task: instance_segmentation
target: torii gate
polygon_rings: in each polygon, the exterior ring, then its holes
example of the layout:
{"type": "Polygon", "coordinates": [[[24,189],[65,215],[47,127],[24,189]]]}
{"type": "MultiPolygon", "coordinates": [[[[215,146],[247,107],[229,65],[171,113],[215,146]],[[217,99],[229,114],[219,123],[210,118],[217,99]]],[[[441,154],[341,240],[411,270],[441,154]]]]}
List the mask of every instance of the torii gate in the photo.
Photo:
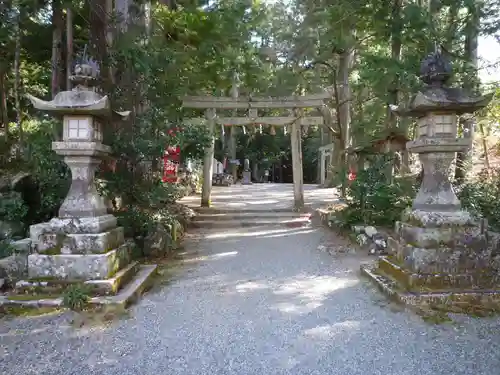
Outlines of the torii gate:
{"type": "Polygon", "coordinates": [[[301,135],[301,126],[306,127],[310,125],[323,125],[323,117],[304,117],[303,108],[318,108],[324,105],[324,100],[330,98],[330,93],[326,92],[321,94],[302,96],[276,97],[223,97],[201,96],[191,96],[183,98],[183,108],[205,109],[205,118],[194,118],[189,121],[195,124],[206,124],[212,137],[212,142],[205,150],[203,169],[203,179],[201,207],[210,207],[213,168],[215,124],[226,126],[244,126],[260,124],[275,126],[286,126],[290,125],[294,195],[294,210],[302,210],[304,206],[303,171],[302,166],[301,135]],[[270,108],[287,109],[293,110],[293,115],[289,116],[269,117],[258,117],[258,109],[272,109],[270,108]],[[227,110],[248,109],[248,117],[217,117],[216,113],[217,109],[227,110]]]}

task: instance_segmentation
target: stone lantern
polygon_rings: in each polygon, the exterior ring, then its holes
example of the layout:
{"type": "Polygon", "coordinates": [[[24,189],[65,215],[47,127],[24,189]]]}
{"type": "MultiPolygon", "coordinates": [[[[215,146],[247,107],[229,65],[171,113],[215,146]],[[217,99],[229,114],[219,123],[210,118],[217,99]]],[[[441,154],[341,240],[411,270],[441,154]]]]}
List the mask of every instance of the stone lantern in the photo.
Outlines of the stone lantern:
{"type": "Polygon", "coordinates": [[[96,170],[100,163],[111,151],[110,147],[103,144],[103,134],[102,123],[126,118],[130,112],[112,112],[109,97],[100,95],[93,89],[97,81],[97,69],[87,64],[80,64],[75,66],[75,75],[70,77],[76,87],[71,91],[64,91],[57,94],[53,101],[47,102],[28,95],[35,108],[54,115],[63,116],[63,141],[52,142],[52,148],[57,154],[62,155],[72,174],[72,183],[69,191],[59,211],[59,218],[78,218],[99,217],[107,214],[107,205],[104,199],[96,191],[94,178],[96,170]]]}
{"type": "Polygon", "coordinates": [[[455,212],[452,216],[469,217],[468,213],[460,210],[460,203],[454,192],[448,177],[448,172],[457,152],[465,151],[472,146],[471,138],[457,138],[458,116],[468,113],[472,113],[486,106],[493,96],[474,96],[462,89],[445,87],[445,83],[451,78],[451,66],[443,54],[438,51],[423,59],[421,66],[421,80],[428,85],[413,97],[405,108],[391,106],[391,110],[399,116],[408,117],[413,117],[417,119],[417,139],[407,143],[407,149],[411,152],[418,154],[424,171],[424,177],[419,191],[413,203],[413,209],[427,211],[455,212]]]}
{"type": "Polygon", "coordinates": [[[451,64],[439,50],[422,60],[420,78],[427,85],[409,100],[406,106],[391,106],[391,110],[399,116],[416,118],[417,124],[417,140],[406,142],[408,151],[418,154],[423,167],[423,180],[411,207],[404,214],[401,222],[396,223],[397,238],[388,238],[389,255],[380,258],[376,267],[363,266],[362,270],[379,284],[383,284],[383,290],[390,290],[405,302],[438,299],[436,292],[447,292],[441,295],[452,300],[456,291],[475,290],[471,295],[475,298],[482,293],[477,290],[492,288],[497,281],[496,272],[491,269],[492,255],[484,222],[477,223],[467,211],[463,210],[448,178],[449,170],[457,152],[464,151],[471,147],[471,138],[457,138],[458,116],[477,111],[488,104],[493,95],[476,96],[460,88],[452,88],[445,86],[452,74],[451,64]]]}
{"type": "Polygon", "coordinates": [[[34,252],[28,256],[28,275],[30,279],[61,280],[72,282],[83,282],[96,288],[98,294],[117,294],[121,287],[121,283],[130,281],[136,274],[144,280],[153,273],[155,266],[141,266],[131,261],[131,245],[125,241],[123,227],[117,227],[117,219],[108,210],[105,199],[98,193],[95,184],[95,173],[100,163],[111,152],[111,148],[103,143],[103,125],[113,121],[119,121],[127,117],[130,112],[117,112],[112,110],[109,98],[98,93],[95,87],[98,77],[97,65],[89,61],[88,63],[76,65],[74,75],[70,77],[74,84],[73,90],[60,92],[52,101],[43,101],[32,96],[28,96],[35,108],[63,119],[63,140],[52,142],[52,149],[58,154],[63,156],[65,162],[71,170],[72,182],[66,197],[59,210],[59,216],[46,223],[35,224],[30,227],[30,237],[34,252]]]}

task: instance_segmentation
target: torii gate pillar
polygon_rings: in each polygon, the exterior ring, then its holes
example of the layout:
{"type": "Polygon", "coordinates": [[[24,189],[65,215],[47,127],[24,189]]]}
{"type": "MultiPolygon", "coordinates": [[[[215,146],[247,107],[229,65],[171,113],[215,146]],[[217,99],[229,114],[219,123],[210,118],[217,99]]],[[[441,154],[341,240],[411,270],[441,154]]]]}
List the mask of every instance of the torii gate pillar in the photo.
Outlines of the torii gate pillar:
{"type": "Polygon", "coordinates": [[[294,202],[294,210],[299,211],[303,210],[304,206],[304,198],[303,175],[303,167],[301,145],[301,130],[302,114],[298,109],[296,111],[298,117],[291,125],[291,144],[292,160],[293,180],[294,202]]]}
{"type": "Polygon", "coordinates": [[[215,122],[216,113],[215,109],[210,108],[205,111],[205,114],[207,122],[207,128],[209,132],[210,136],[210,145],[205,148],[203,166],[203,180],[201,202],[201,207],[211,207],[211,193],[212,185],[213,169],[214,149],[215,141],[214,137],[216,120],[215,122]]]}

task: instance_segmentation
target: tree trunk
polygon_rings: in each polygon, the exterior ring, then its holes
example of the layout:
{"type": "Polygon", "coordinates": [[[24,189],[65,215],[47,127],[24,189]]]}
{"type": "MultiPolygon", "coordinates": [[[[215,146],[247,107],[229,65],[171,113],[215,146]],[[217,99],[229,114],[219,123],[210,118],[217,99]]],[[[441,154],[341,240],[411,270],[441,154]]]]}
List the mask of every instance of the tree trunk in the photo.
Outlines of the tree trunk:
{"type": "Polygon", "coordinates": [[[340,97],[337,71],[333,69],[333,83],[335,114],[338,132],[338,136],[334,138],[334,144],[333,151],[331,154],[327,168],[327,186],[330,186],[334,177],[334,168],[337,167],[338,174],[342,182],[341,191],[341,196],[345,198],[346,192],[346,183],[344,183],[345,176],[340,175],[345,172],[346,159],[344,154],[346,154],[344,138],[344,130],[341,125],[341,118],[339,109],[340,105],[340,97]]]}
{"type": "Polygon", "coordinates": [[[10,137],[9,126],[9,120],[7,110],[8,110],[7,105],[7,95],[6,74],[2,69],[0,72],[0,119],[1,123],[0,130],[0,135],[4,135],[7,141],[10,137]]]}
{"type": "Polygon", "coordinates": [[[51,57],[52,67],[51,92],[52,98],[54,98],[61,88],[61,84],[60,79],[62,69],[61,62],[61,55],[62,36],[64,25],[63,15],[62,8],[60,2],[53,1],[52,5],[53,9],[52,18],[53,33],[52,38],[52,59],[51,57]]]}
{"type": "Polygon", "coordinates": [[[15,24],[15,43],[14,66],[14,71],[15,75],[14,84],[14,95],[15,105],[16,119],[16,123],[18,127],[19,135],[19,144],[17,148],[17,156],[20,157],[24,150],[24,135],[22,123],[20,101],[20,85],[21,81],[20,76],[20,65],[21,43],[21,31],[20,27],[21,17],[22,8],[18,6],[16,19],[15,24]]]}
{"type": "MultiPolygon", "coordinates": [[[[478,86],[478,41],[480,21],[479,12],[479,6],[476,1],[467,8],[468,14],[465,30],[466,34],[465,39],[465,58],[469,65],[466,79],[464,83],[464,88],[474,91],[478,86]]],[[[461,184],[465,181],[467,165],[471,159],[471,152],[470,151],[457,152],[455,172],[455,181],[457,184],[461,184]]],[[[475,121],[472,117],[471,119],[464,119],[461,122],[463,134],[464,138],[470,138],[472,145],[475,121]]]]}
{"type": "Polygon", "coordinates": [[[73,19],[72,9],[68,7],[66,10],[66,90],[71,90],[72,88],[70,77],[72,73],[73,67],[73,19]]]}
{"type": "Polygon", "coordinates": [[[89,21],[90,39],[90,43],[89,47],[91,56],[100,64],[101,80],[102,83],[101,88],[104,92],[111,93],[112,85],[112,80],[110,74],[108,60],[108,47],[107,42],[108,32],[107,24],[108,16],[105,14],[108,6],[108,0],[104,5],[102,0],[89,0],[88,2],[90,9],[89,21]]]}
{"type": "Polygon", "coordinates": [[[349,77],[353,62],[354,52],[354,48],[350,48],[340,55],[339,60],[339,74],[338,79],[340,83],[339,98],[339,108],[338,106],[340,126],[342,130],[342,139],[344,146],[344,150],[351,146],[352,142],[351,131],[351,90],[349,82],[349,77]]]}
{"type": "MultiPolygon", "coordinates": [[[[393,63],[397,63],[401,60],[402,34],[402,21],[401,16],[402,4],[402,0],[393,0],[391,12],[391,56],[393,63]]],[[[392,86],[389,90],[388,96],[389,98],[389,104],[399,105],[399,73],[396,73],[393,79],[392,86]]],[[[394,154],[390,147],[390,142],[387,142],[386,147],[386,152],[392,156],[387,164],[386,171],[386,177],[387,183],[392,183],[395,163],[394,154]]],[[[390,130],[398,127],[398,118],[388,107],[388,113],[386,125],[386,129],[390,130]]],[[[407,165],[402,168],[407,169],[407,165]]]]}
{"type": "Polygon", "coordinates": [[[118,26],[121,32],[125,32],[127,30],[129,17],[129,11],[130,1],[128,0],[116,0],[115,3],[115,13],[117,14],[118,20],[118,26]]]}
{"type": "Polygon", "coordinates": [[[488,176],[490,176],[490,169],[491,167],[489,158],[487,140],[483,124],[480,121],[478,125],[481,135],[481,142],[484,154],[485,162],[485,167],[487,175],[488,176]]]}

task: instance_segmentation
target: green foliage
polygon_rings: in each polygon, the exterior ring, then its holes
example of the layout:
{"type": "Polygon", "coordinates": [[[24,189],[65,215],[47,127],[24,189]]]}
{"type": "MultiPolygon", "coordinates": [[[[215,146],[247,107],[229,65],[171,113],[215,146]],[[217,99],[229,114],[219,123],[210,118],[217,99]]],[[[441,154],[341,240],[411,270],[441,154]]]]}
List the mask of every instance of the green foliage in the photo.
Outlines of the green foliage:
{"type": "MultiPolygon", "coordinates": [[[[56,214],[69,188],[71,179],[70,172],[63,159],[52,151],[51,144],[55,134],[62,126],[60,122],[34,118],[23,123],[24,147],[19,155],[11,159],[4,167],[12,173],[16,173],[20,170],[30,173],[38,187],[41,198],[40,205],[29,221],[23,224],[27,225],[48,220],[56,214]]],[[[13,221],[24,222],[27,210],[19,195],[15,195],[15,200],[5,200],[0,203],[0,218],[7,214],[13,221]]],[[[12,144],[19,141],[19,129],[13,128],[10,135],[12,144]]]]}
{"type": "Polygon", "coordinates": [[[28,210],[24,202],[21,197],[21,194],[17,192],[8,192],[10,193],[3,194],[0,199],[0,220],[4,220],[14,222],[22,222],[28,210]]]}
{"type": "Polygon", "coordinates": [[[134,255],[141,257],[149,255],[149,249],[144,249],[144,244],[146,237],[156,230],[159,224],[166,226],[174,223],[175,216],[165,208],[158,208],[150,209],[137,205],[131,205],[121,210],[116,213],[119,225],[124,227],[125,231],[125,236],[134,240],[136,247],[134,255]]]}
{"type": "Polygon", "coordinates": [[[410,205],[416,191],[414,182],[410,179],[397,179],[391,184],[387,184],[387,179],[385,174],[386,168],[389,159],[386,155],[381,155],[376,157],[370,167],[358,173],[355,181],[350,184],[347,190],[348,196],[347,203],[347,207],[338,213],[338,218],[342,224],[348,227],[354,224],[361,223],[372,225],[392,226],[394,222],[400,219],[403,211],[410,205]]]}
{"type": "Polygon", "coordinates": [[[89,288],[81,284],[74,284],[69,286],[68,286],[64,292],[63,297],[63,305],[68,308],[75,311],[82,311],[87,305],[90,299],[90,293],[89,288]]]}
{"type": "Polygon", "coordinates": [[[289,134],[283,134],[282,128],[277,128],[275,135],[269,134],[270,129],[263,129],[262,135],[258,130],[257,126],[253,132],[246,132],[248,134],[238,133],[238,145],[237,154],[240,159],[248,158],[251,160],[258,162],[261,167],[265,167],[265,163],[269,166],[274,162],[278,161],[282,158],[291,157],[290,140],[289,134]]]}
{"type": "Polygon", "coordinates": [[[500,170],[494,170],[489,178],[484,176],[476,180],[470,181],[466,183],[458,189],[458,195],[463,206],[472,214],[476,217],[488,219],[488,227],[495,231],[500,231],[500,170]]]}
{"type": "Polygon", "coordinates": [[[62,126],[59,122],[43,120],[33,120],[27,123],[25,135],[27,148],[24,156],[26,161],[25,164],[37,183],[39,187],[41,195],[41,205],[35,220],[41,222],[48,220],[56,214],[69,188],[71,181],[71,177],[70,170],[60,157],[52,150],[51,145],[54,136],[54,132],[62,126]]]}
{"type": "Polygon", "coordinates": [[[10,239],[6,239],[4,240],[0,240],[0,259],[7,257],[13,254],[15,250],[15,249],[10,243],[10,239]]]}

